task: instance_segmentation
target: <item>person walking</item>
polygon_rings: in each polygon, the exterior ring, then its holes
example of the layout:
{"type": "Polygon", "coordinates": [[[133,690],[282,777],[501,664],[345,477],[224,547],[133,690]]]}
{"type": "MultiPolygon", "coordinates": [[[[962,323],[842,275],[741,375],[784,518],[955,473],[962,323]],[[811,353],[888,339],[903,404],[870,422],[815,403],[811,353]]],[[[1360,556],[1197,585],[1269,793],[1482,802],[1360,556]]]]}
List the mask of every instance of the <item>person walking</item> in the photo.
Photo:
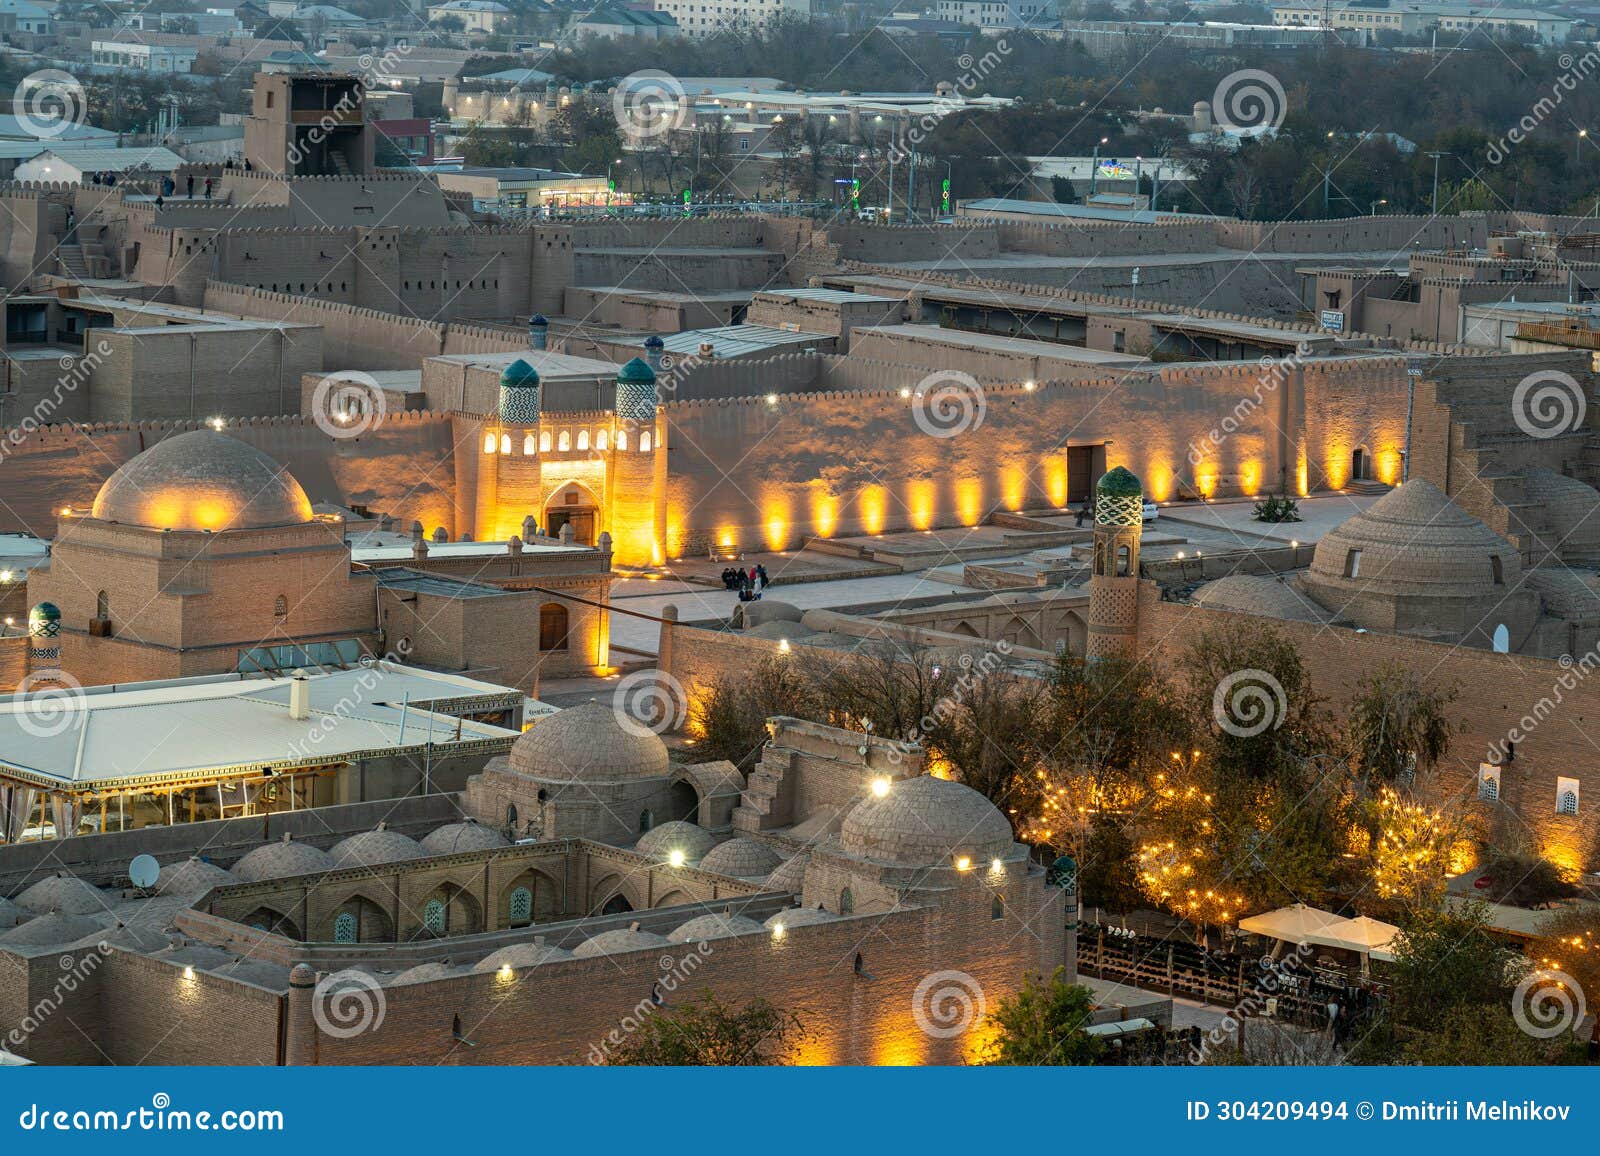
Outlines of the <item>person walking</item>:
{"type": "Polygon", "coordinates": [[[205,179],[204,186],[204,198],[209,200],[212,196],[213,184],[213,179],[209,176],[205,179]]]}
{"type": "Polygon", "coordinates": [[[186,177],[186,196],[191,199],[193,198],[195,185],[195,176],[190,172],[186,177]]]}

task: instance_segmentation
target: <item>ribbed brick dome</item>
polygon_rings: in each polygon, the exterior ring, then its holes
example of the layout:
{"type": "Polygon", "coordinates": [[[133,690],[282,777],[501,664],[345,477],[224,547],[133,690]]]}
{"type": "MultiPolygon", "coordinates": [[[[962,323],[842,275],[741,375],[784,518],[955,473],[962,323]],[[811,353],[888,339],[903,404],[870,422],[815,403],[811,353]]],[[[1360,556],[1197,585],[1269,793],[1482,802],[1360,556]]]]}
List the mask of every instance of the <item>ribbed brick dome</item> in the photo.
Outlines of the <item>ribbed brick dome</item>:
{"type": "Polygon", "coordinates": [[[535,778],[552,781],[620,782],[661,777],[668,773],[669,755],[663,740],[641,727],[625,727],[611,706],[592,701],[560,711],[538,723],[516,740],[507,758],[511,769],[535,778]]]}
{"type": "Polygon", "coordinates": [[[265,528],[300,524],[312,520],[312,504],[298,482],[272,458],[246,443],[212,430],[196,430],[165,439],[119,467],[100,489],[92,508],[94,518],[147,528],[190,531],[265,528]]]}
{"type": "Polygon", "coordinates": [[[326,872],[335,869],[335,860],[326,852],[307,842],[292,840],[286,835],[283,840],[255,848],[234,864],[231,872],[241,881],[252,882],[326,872]]]}
{"type": "Polygon", "coordinates": [[[975,790],[953,781],[925,775],[894,782],[886,796],[865,798],[846,815],[841,828],[841,846],[846,853],[867,860],[900,866],[948,867],[964,856],[974,864],[1010,856],[1015,840],[1008,820],[989,800],[975,790]]]}

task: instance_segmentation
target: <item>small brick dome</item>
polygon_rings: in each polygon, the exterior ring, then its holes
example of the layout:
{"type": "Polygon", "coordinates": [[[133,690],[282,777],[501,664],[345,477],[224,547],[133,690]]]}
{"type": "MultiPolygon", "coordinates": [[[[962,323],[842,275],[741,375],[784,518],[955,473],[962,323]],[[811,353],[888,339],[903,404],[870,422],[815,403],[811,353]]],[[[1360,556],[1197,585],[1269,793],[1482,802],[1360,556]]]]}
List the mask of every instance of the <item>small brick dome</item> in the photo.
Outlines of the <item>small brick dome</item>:
{"type": "Polygon", "coordinates": [[[307,842],[292,840],[287,834],[281,841],[264,845],[249,852],[233,865],[232,872],[240,881],[253,882],[326,872],[335,868],[335,859],[326,852],[307,842]]]}
{"type": "Polygon", "coordinates": [[[657,934],[630,927],[604,932],[585,941],[572,950],[575,958],[588,958],[621,954],[629,952],[670,946],[669,940],[657,934]]]}
{"type": "Polygon", "coordinates": [[[784,929],[833,921],[839,917],[818,907],[797,907],[786,909],[771,916],[763,924],[769,929],[775,929],[781,925],[784,929]]]}
{"type": "Polygon", "coordinates": [[[104,893],[75,876],[63,872],[52,877],[38,881],[21,892],[16,898],[16,905],[24,911],[39,915],[53,912],[71,916],[94,915],[107,912],[111,905],[104,893]]]}
{"type": "Polygon", "coordinates": [[[492,953],[473,965],[472,971],[478,973],[493,972],[507,966],[515,970],[532,968],[548,963],[575,958],[573,952],[547,944],[531,942],[508,945],[492,953]]]}
{"type": "Polygon", "coordinates": [[[714,847],[704,856],[699,865],[704,870],[740,878],[763,878],[771,874],[780,864],[780,858],[769,846],[757,840],[745,837],[736,837],[714,847]]]}
{"type": "Polygon", "coordinates": [[[105,929],[104,921],[85,915],[67,915],[59,913],[49,913],[28,920],[0,935],[0,946],[49,946],[72,943],[102,934],[105,929]]]}
{"type": "Polygon", "coordinates": [[[683,924],[669,934],[668,941],[676,944],[697,943],[702,941],[764,932],[762,924],[742,915],[723,913],[711,913],[694,918],[683,924]]]}
{"type": "Polygon", "coordinates": [[[769,890],[798,893],[802,891],[807,868],[811,860],[811,853],[803,851],[795,854],[770,873],[765,885],[769,890]]]}
{"type": "Polygon", "coordinates": [[[536,724],[515,741],[508,756],[509,768],[532,778],[555,782],[622,782],[663,777],[668,773],[669,757],[666,746],[658,736],[639,727],[625,727],[611,706],[592,701],[562,710],[536,724]]]}
{"type": "Polygon", "coordinates": [[[421,844],[398,832],[387,829],[382,823],[374,830],[350,836],[334,846],[330,852],[337,869],[373,866],[427,857],[428,853],[421,844]]]}
{"type": "Polygon", "coordinates": [[[302,524],[312,520],[312,506],[303,489],[288,471],[263,452],[242,441],[213,430],[195,430],[165,439],[120,466],[102,486],[93,504],[93,518],[141,527],[190,531],[263,528],[302,524]]]}
{"type": "Polygon", "coordinates": [[[421,845],[430,855],[444,855],[509,846],[508,842],[499,832],[472,819],[442,826],[427,834],[421,841],[421,845]]]}
{"type": "Polygon", "coordinates": [[[395,985],[436,980],[463,973],[449,962],[435,961],[417,965],[404,971],[387,981],[387,985],[395,985]]]}
{"type": "Polygon", "coordinates": [[[192,857],[181,862],[168,865],[160,869],[156,888],[159,893],[171,895],[199,894],[210,890],[215,887],[240,883],[239,879],[232,872],[196,857],[192,857]]]}
{"type": "Polygon", "coordinates": [[[975,864],[1012,856],[1015,840],[1008,820],[991,802],[975,790],[954,781],[924,775],[912,779],[895,781],[885,797],[868,797],[851,809],[843,820],[840,839],[844,853],[863,859],[898,866],[947,867],[964,855],[975,864]]]}
{"type": "Polygon", "coordinates": [[[636,852],[656,859],[667,860],[673,851],[682,851],[686,862],[698,864],[704,859],[714,846],[715,838],[702,828],[690,822],[674,820],[659,824],[644,834],[635,845],[636,852]]]}

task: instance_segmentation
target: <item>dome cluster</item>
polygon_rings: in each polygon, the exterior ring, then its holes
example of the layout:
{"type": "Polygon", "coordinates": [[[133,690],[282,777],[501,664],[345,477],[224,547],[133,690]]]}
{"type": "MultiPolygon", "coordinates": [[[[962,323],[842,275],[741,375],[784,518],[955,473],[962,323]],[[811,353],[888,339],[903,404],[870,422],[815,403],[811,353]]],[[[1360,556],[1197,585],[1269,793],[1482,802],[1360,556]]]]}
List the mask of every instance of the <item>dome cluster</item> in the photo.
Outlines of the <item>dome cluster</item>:
{"type": "Polygon", "coordinates": [[[537,723],[516,740],[507,757],[510,769],[534,779],[549,782],[617,783],[664,777],[669,771],[669,753],[661,738],[639,727],[625,727],[611,707],[592,701],[560,711],[537,723]]]}

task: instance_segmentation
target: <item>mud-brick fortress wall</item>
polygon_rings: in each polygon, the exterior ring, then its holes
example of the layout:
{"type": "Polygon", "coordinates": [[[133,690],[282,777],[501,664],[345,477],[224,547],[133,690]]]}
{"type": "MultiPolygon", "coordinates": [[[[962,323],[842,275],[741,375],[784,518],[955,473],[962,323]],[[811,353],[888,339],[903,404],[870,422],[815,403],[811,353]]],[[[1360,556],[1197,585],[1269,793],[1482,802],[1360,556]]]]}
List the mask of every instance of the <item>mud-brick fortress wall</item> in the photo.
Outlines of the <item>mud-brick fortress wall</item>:
{"type": "MultiPolygon", "coordinates": [[[[794,548],[805,538],[978,523],[992,511],[1057,506],[1067,501],[1067,447],[1112,443],[1106,461],[1132,468],[1161,500],[1199,489],[1221,496],[1275,491],[1283,478],[1316,490],[1345,480],[1336,467],[1362,445],[1381,463],[1398,463],[1404,436],[1406,376],[1402,358],[1313,359],[1272,372],[1256,363],[1181,365],[1083,382],[996,385],[983,388],[982,418],[950,437],[930,436],[916,423],[917,398],[902,396],[902,388],[864,388],[846,392],[780,393],[770,402],[755,384],[746,397],[667,401],[662,408],[668,435],[667,552],[675,558],[730,541],[743,548],[794,548]]],[[[761,363],[749,363],[758,384],[761,363]]]]}
{"type": "MultiPolygon", "coordinates": [[[[1295,643],[1317,693],[1328,698],[1336,711],[1351,699],[1359,680],[1385,664],[1397,664],[1438,689],[1454,688],[1458,693],[1448,710],[1465,727],[1455,734],[1449,754],[1440,769],[1442,791],[1466,801],[1482,835],[1528,833],[1541,853],[1567,869],[1593,870],[1600,865],[1600,772],[1584,770],[1594,766],[1591,722],[1600,715],[1600,676],[1550,660],[1461,648],[1401,636],[1283,621],[1272,625],[1295,643]],[[1490,747],[1502,748],[1513,727],[1525,732],[1509,765],[1502,766],[1499,802],[1477,802],[1476,781],[1479,764],[1489,760],[1490,747]],[[1557,776],[1580,779],[1580,807],[1578,816],[1557,814],[1557,776]],[[1529,726],[1522,720],[1536,713],[1545,717],[1529,726]]],[[[1207,631],[1258,628],[1259,619],[1160,600],[1158,590],[1148,582],[1141,592],[1138,628],[1139,653],[1183,677],[1183,655],[1207,631]]]]}
{"type": "MultiPolygon", "coordinates": [[[[204,307],[254,318],[318,325],[323,328],[323,369],[416,369],[423,359],[443,354],[495,353],[526,349],[527,341],[523,334],[464,323],[439,321],[290,293],[259,289],[249,286],[214,281],[206,283],[204,307]]],[[[297,396],[290,405],[299,405],[297,396]]]]}
{"type": "MultiPolygon", "coordinates": [[[[361,504],[427,525],[456,529],[455,422],[450,415],[420,412],[389,413],[381,424],[355,438],[338,439],[328,436],[309,417],[248,418],[228,423],[224,431],[254,445],[289,469],[313,500],[361,504]]],[[[42,427],[9,446],[4,462],[7,480],[6,503],[0,510],[0,531],[26,530],[49,538],[56,529],[55,511],[65,505],[89,506],[103,481],[121,464],[165,437],[202,426],[194,422],[144,422],[42,427]]]]}

